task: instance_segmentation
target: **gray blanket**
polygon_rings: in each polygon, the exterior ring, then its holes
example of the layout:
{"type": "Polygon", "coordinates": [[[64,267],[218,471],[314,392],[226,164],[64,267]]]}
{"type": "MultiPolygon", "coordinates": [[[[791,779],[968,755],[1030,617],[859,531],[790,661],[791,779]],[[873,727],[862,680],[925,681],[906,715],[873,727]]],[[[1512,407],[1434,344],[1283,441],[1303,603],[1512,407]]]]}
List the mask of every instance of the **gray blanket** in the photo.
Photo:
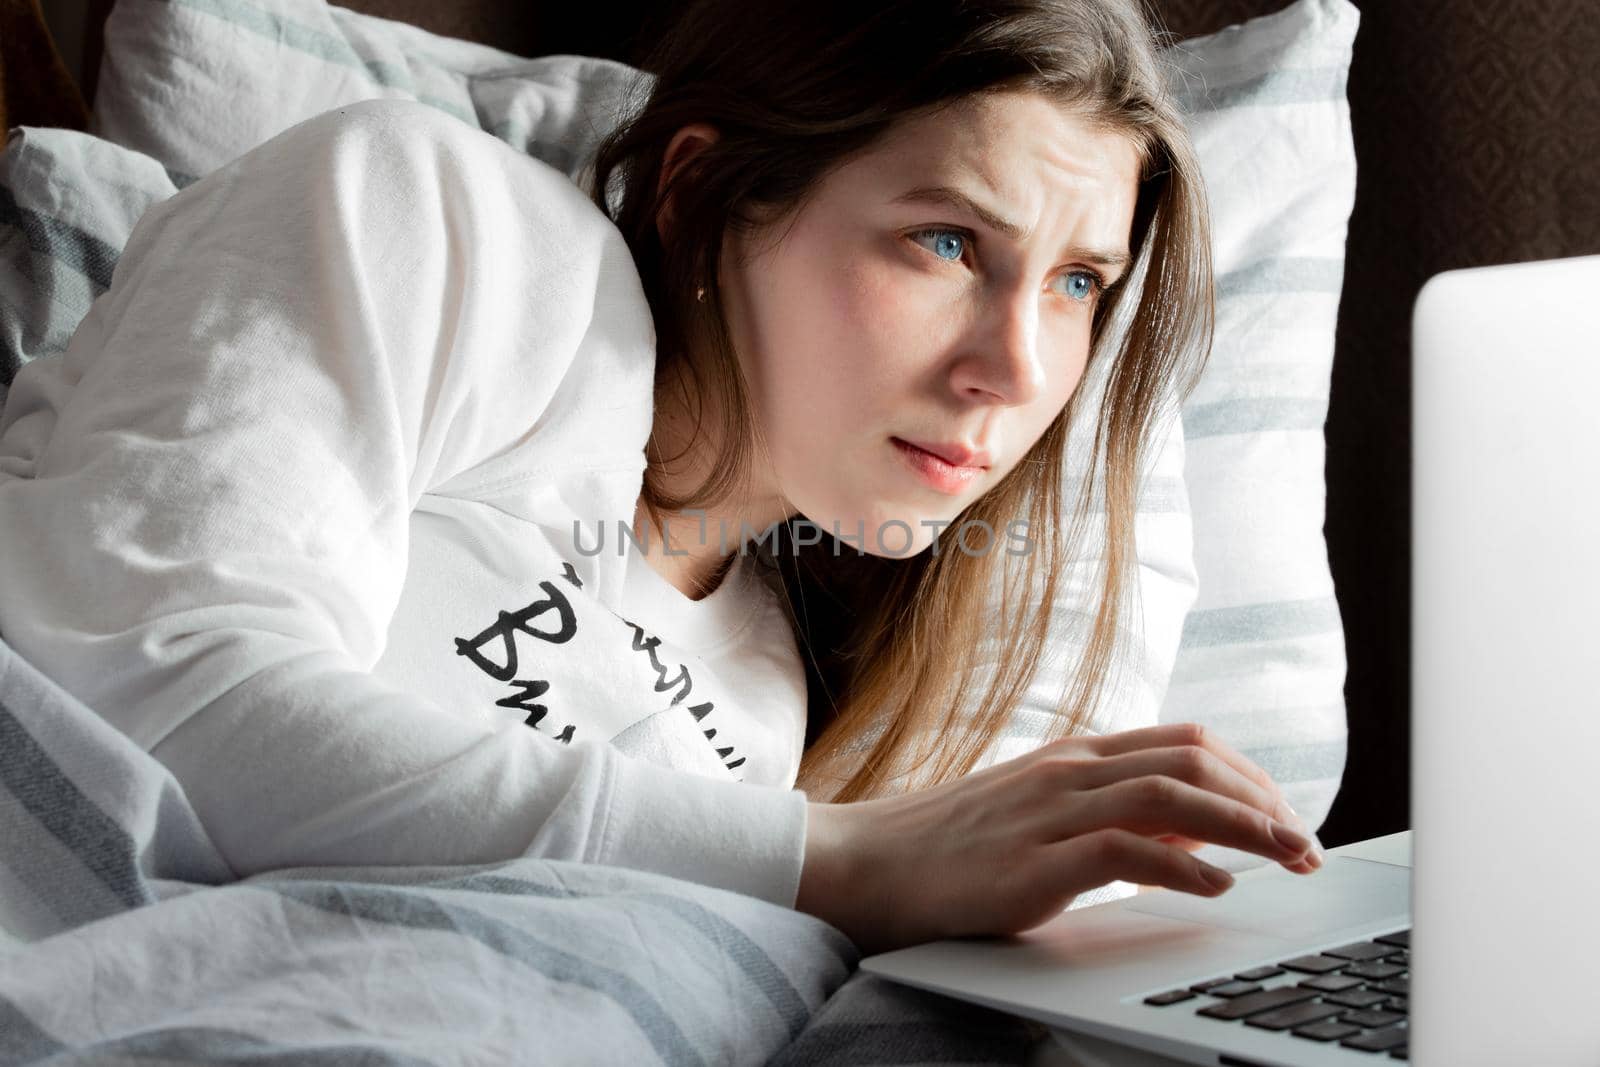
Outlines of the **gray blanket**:
{"type": "Polygon", "coordinates": [[[1042,1031],[1024,1020],[879,980],[856,970],[858,951],[838,930],[814,917],[742,895],[641,871],[530,858],[472,867],[296,868],[237,880],[217,853],[179,786],[163,766],[0,642],[0,1063],[567,1064],[1019,1064],[1027,1061],[1042,1031]]]}

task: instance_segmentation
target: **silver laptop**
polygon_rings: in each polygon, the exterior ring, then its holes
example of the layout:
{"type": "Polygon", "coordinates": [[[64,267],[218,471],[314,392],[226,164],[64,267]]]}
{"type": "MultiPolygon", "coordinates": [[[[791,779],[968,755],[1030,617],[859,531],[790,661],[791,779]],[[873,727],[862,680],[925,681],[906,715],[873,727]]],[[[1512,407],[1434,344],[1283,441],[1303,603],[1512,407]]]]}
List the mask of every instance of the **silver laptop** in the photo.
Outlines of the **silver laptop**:
{"type": "Polygon", "coordinates": [[[1326,866],[1306,877],[1270,865],[1241,872],[1233,889],[1212,900],[1164,889],[1069,912],[1018,937],[942,941],[866,958],[864,971],[1050,1023],[1056,1044],[1038,1062],[1136,1067],[1171,1063],[1303,1067],[1408,1059],[1431,1067],[1600,1066],[1600,319],[1600,256],[1447,272],[1423,288],[1414,311],[1412,722],[1411,831],[1329,850],[1326,866]]]}

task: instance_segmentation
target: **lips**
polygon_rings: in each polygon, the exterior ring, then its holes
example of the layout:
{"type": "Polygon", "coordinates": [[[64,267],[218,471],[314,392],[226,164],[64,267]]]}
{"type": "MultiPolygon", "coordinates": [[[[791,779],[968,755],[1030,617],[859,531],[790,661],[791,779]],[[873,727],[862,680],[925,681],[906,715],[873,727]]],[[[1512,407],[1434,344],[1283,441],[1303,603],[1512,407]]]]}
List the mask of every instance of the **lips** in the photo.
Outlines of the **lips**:
{"type": "Polygon", "coordinates": [[[947,495],[962,496],[971,492],[986,475],[986,468],[975,466],[956,466],[930,451],[898,438],[891,438],[892,443],[908,469],[925,487],[947,495]]]}
{"type": "Polygon", "coordinates": [[[897,438],[905,443],[939,458],[952,466],[986,469],[991,465],[991,458],[986,450],[972,448],[960,443],[940,443],[897,438]]]}

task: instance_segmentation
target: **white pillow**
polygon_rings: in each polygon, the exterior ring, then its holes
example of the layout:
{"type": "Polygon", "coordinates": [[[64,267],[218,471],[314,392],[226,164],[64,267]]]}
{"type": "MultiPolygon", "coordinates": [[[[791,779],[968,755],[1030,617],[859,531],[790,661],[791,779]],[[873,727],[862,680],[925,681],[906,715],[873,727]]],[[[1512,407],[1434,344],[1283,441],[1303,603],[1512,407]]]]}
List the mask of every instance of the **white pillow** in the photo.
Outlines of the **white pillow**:
{"type": "MultiPolygon", "coordinates": [[[[1321,824],[1333,802],[1344,763],[1343,638],[1323,541],[1323,438],[1346,224],[1353,199],[1354,159],[1344,87],[1358,14],[1346,0],[1300,0],[1283,11],[1166,50],[1175,88],[1187,110],[1212,200],[1219,287],[1216,343],[1210,368],[1182,411],[1182,435],[1172,411],[1162,425],[1136,518],[1141,586],[1126,677],[1098,716],[1096,729],[1121,730],[1162,721],[1204,721],[1271,773],[1312,828],[1321,824]]],[[[620,116],[633,70],[620,63],[571,55],[528,59],[310,0],[234,0],[202,7],[180,0],[119,0],[109,19],[91,131],[162,161],[182,178],[204,174],[289,126],[337,105],[377,96],[422,99],[510,142],[582,181],[588,154],[620,116]]],[[[1092,609],[1092,567],[1074,566],[1055,613],[1060,654],[1036,682],[997,758],[1024,751],[1041,738],[1092,609]]],[[[1235,869],[1257,859],[1214,849],[1211,858],[1235,869]]]]}
{"type": "MultiPolygon", "coordinates": [[[[1324,435],[1348,221],[1353,204],[1356,170],[1345,85],[1360,14],[1347,0],[1301,0],[1280,12],[1185,43],[1171,52],[1175,81],[1207,180],[1215,238],[1217,325],[1212,362],[1183,408],[1187,484],[1200,589],[1187,620],[1160,720],[1204,722],[1273,776],[1310,827],[1321,826],[1338,792],[1346,756],[1345,643],[1325,546],[1324,435]]],[[[1265,862],[1252,854],[1208,847],[1200,856],[1233,870],[1265,862]]]]}
{"type": "Polygon", "coordinates": [[[556,56],[527,59],[486,46],[436,35],[405,23],[360,14],[317,0],[237,0],[200,4],[176,0],[119,0],[106,19],[104,49],[89,132],[163,162],[181,187],[300,122],[335,107],[371,98],[411,98],[434,106],[577,178],[582,163],[614,125],[635,70],[624,64],[594,57],[556,56]]]}

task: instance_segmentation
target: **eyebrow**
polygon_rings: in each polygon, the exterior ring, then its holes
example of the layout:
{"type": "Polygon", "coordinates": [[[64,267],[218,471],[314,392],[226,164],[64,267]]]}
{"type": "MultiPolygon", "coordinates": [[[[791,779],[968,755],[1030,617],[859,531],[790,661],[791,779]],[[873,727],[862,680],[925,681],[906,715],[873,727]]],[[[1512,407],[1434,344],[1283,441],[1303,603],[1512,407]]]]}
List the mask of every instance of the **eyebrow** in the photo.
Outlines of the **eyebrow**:
{"type": "MultiPolygon", "coordinates": [[[[963,191],[950,186],[930,186],[915,188],[894,198],[893,203],[930,203],[952,206],[967,212],[981,221],[984,225],[1012,241],[1017,241],[1023,236],[1024,228],[984,207],[963,191]]],[[[1068,257],[1094,263],[1103,267],[1123,269],[1132,261],[1128,254],[1117,251],[1073,247],[1066,250],[1068,257]]]]}

